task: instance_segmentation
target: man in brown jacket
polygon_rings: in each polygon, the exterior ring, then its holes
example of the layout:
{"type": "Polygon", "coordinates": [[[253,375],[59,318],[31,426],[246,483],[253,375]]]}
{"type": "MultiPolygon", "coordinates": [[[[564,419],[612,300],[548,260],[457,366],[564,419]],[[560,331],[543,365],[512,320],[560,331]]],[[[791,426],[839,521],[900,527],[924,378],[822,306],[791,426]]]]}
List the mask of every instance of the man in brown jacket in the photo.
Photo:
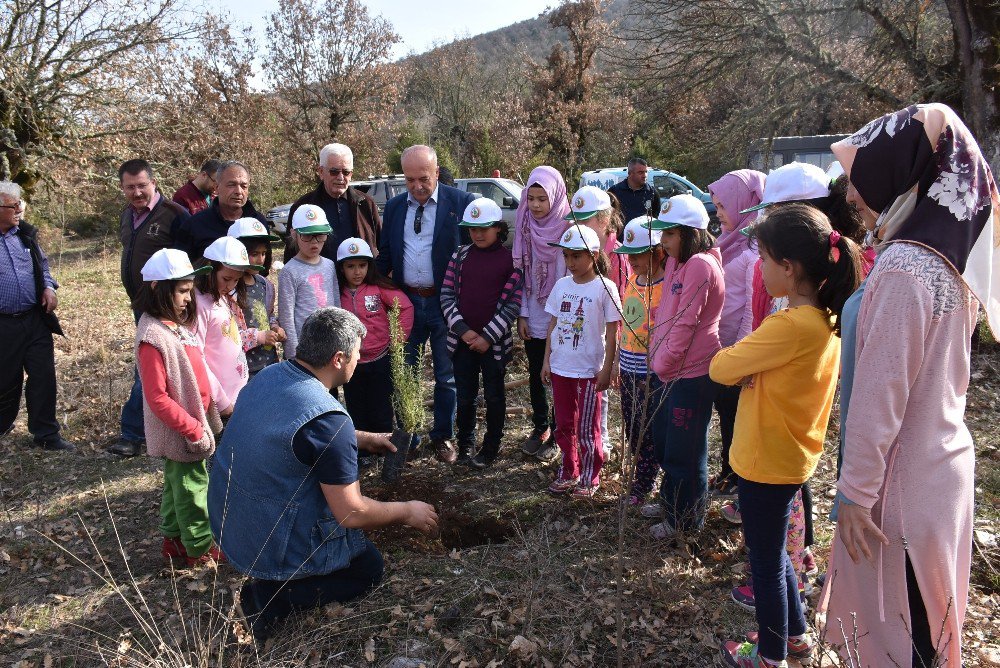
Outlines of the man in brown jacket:
{"type": "MultiPolygon", "coordinates": [[[[359,237],[366,241],[372,249],[376,249],[381,228],[381,221],[377,206],[372,197],[349,186],[353,170],[353,152],[345,144],[333,143],[325,146],[321,149],[316,171],[320,181],[316,189],[300,197],[290,208],[288,218],[290,222],[296,209],[303,204],[313,204],[323,209],[333,230],[321,251],[321,255],[335,262],[338,247],[343,240],[350,237],[359,237]]],[[[294,239],[290,236],[285,251],[285,262],[297,253],[294,239]]]]}
{"type": "MultiPolygon", "coordinates": [[[[141,271],[147,260],[158,250],[172,247],[179,225],[189,217],[186,208],[159,194],[151,165],[143,159],[133,159],[122,164],[118,172],[122,191],[127,203],[120,216],[120,237],[123,247],[121,259],[121,280],[130,301],[134,300],[143,283],[141,271]]],[[[120,438],[107,451],[120,456],[140,455],[145,438],[143,417],[142,388],[136,371],[128,400],[122,408],[120,438]]],[[[141,314],[133,311],[136,322],[141,314]]]]}

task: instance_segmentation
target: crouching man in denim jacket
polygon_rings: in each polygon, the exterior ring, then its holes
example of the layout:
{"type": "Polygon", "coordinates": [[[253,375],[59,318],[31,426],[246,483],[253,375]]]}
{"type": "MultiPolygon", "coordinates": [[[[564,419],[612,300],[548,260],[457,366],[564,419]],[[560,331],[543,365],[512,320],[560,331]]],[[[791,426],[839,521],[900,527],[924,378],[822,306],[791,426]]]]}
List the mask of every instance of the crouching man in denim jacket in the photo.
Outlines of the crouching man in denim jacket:
{"type": "Polygon", "coordinates": [[[330,389],[345,384],[354,373],[365,328],[354,315],[340,308],[321,308],[304,322],[295,359],[266,367],[242,391],[218,448],[210,475],[208,501],[211,530],[232,566],[249,577],[240,592],[240,607],[258,644],[272,634],[276,623],[295,611],[356,599],[380,583],[384,567],[381,554],[361,530],[401,523],[428,534],[436,531],[438,519],[433,507],[420,501],[384,503],[362,496],[358,480],[358,447],[375,453],[394,450],[385,435],[356,432],[346,410],[330,393],[330,389]]]}

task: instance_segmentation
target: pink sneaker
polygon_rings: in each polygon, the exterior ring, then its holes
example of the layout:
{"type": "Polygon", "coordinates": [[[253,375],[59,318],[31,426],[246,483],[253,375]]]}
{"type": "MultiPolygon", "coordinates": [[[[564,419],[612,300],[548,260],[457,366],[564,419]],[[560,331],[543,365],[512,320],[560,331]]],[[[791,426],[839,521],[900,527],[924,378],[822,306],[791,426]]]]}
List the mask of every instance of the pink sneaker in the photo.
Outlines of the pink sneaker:
{"type": "Polygon", "coordinates": [[[549,493],[558,495],[567,493],[575,489],[579,482],[579,477],[564,480],[556,478],[548,487],[548,491],[549,493]]]}
{"type": "Polygon", "coordinates": [[[737,502],[728,502],[723,505],[720,510],[720,513],[724,519],[733,524],[739,525],[742,524],[742,518],[737,502]]]}

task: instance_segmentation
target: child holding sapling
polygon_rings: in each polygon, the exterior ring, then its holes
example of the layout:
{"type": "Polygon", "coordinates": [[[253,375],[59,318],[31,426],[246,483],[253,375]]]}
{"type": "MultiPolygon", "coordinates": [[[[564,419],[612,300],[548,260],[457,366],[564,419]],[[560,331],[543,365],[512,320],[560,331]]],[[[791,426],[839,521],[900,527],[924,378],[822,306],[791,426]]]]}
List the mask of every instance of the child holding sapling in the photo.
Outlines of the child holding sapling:
{"type": "Polygon", "coordinates": [[[369,244],[360,238],[349,237],[340,244],[336,253],[342,307],[355,314],[366,328],[367,332],[361,343],[360,359],[351,379],[343,388],[346,406],[357,429],[382,433],[391,432],[394,427],[394,412],[392,402],[392,381],[390,363],[390,312],[394,304],[398,302],[400,330],[403,342],[408,338],[414,319],[413,306],[405,294],[379,273],[369,244]]]}
{"type": "Polygon", "coordinates": [[[270,243],[279,239],[269,233],[257,219],[248,217],[237,220],[228,230],[228,236],[238,239],[246,248],[252,268],[246,271],[243,278],[246,294],[246,303],[241,309],[245,326],[241,331],[250,379],[265,366],[279,362],[275,344],[285,340],[286,336],[278,321],[275,310],[276,292],[273,284],[266,278],[271,268],[272,251],[270,243]]]}

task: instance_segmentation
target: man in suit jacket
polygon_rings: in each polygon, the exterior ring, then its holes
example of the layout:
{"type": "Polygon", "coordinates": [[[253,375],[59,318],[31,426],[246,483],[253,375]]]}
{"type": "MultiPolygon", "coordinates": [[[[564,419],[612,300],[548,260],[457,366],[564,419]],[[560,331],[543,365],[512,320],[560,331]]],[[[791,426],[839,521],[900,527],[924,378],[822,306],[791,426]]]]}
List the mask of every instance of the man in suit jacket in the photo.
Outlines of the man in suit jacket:
{"type": "Polygon", "coordinates": [[[438,458],[447,463],[455,463],[457,451],[452,440],[456,406],[456,393],[452,362],[447,349],[447,327],[441,309],[439,297],[448,262],[460,244],[460,222],[467,206],[474,199],[473,195],[439,183],[437,156],[433,148],[423,145],[408,147],[402,154],[401,161],[408,193],[398,195],[387,202],[384,211],[377,266],[404,290],[414,305],[414,324],[406,346],[410,364],[415,363],[417,353],[429,338],[435,379],[434,402],[434,424],[429,436],[438,458]]]}

